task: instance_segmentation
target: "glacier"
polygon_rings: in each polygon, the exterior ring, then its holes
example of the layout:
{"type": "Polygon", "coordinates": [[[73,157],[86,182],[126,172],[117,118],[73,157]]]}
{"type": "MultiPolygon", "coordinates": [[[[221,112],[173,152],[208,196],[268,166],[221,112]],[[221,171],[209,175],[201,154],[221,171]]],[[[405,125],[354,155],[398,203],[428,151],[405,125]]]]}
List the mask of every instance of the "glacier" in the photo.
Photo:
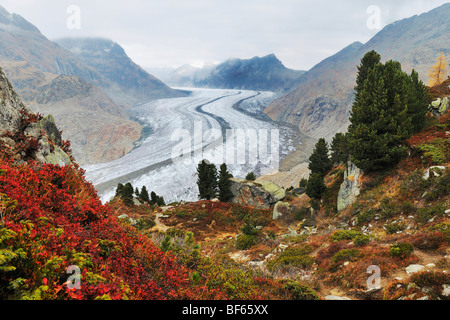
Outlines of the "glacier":
{"type": "Polygon", "coordinates": [[[179,88],[193,93],[187,97],[156,100],[131,108],[130,114],[142,124],[149,128],[147,136],[143,137],[132,151],[121,158],[110,162],[84,166],[86,179],[94,184],[102,201],[107,203],[114,195],[117,184],[131,182],[133,186],[140,189],[145,185],[148,190],[164,197],[166,203],[198,200],[198,194],[196,170],[198,162],[205,158],[218,166],[225,162],[230,172],[237,178],[242,178],[252,171],[258,175],[276,172],[280,161],[301,144],[293,128],[254,116],[256,109],[262,110],[269,102],[276,98],[276,94],[272,92],[261,92],[242,90],[179,88]]]}

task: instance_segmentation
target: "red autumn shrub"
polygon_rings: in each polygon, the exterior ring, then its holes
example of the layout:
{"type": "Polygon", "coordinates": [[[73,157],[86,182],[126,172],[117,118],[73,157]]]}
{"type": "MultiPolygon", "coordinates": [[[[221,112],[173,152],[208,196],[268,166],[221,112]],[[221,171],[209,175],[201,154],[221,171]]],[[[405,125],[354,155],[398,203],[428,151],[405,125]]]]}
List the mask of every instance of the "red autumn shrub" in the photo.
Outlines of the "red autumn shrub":
{"type": "Polygon", "coordinates": [[[33,163],[17,166],[6,160],[0,160],[0,190],[2,209],[2,218],[0,229],[0,299],[204,299],[227,298],[226,294],[217,289],[210,289],[201,284],[193,285],[189,279],[189,270],[179,265],[170,254],[163,253],[146,237],[140,234],[133,228],[120,225],[107,206],[101,203],[92,185],[84,181],[83,170],[76,170],[72,167],[33,163]],[[69,289],[67,268],[72,265],[79,267],[81,274],[81,289],[69,289]]]}

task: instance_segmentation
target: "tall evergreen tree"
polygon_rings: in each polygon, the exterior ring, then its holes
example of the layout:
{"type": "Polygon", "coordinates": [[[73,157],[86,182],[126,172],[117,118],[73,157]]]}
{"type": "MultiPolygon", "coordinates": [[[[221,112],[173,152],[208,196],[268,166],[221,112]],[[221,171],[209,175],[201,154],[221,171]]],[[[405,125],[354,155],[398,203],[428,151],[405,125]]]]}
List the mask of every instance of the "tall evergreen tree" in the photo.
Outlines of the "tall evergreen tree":
{"type": "Polygon", "coordinates": [[[126,205],[131,206],[133,203],[133,195],[134,191],[133,187],[131,183],[127,183],[127,185],[126,183],[123,189],[122,195],[122,199],[123,201],[126,205]]]}
{"type": "Polygon", "coordinates": [[[361,65],[358,69],[357,84],[355,88],[355,101],[352,108],[349,127],[347,136],[351,160],[360,168],[366,171],[376,171],[396,164],[405,153],[406,148],[402,146],[403,141],[409,137],[414,131],[413,117],[417,116],[418,122],[422,116],[417,114],[416,106],[420,104],[422,93],[418,93],[420,88],[414,73],[411,77],[402,71],[400,63],[393,61],[389,61],[384,64],[380,63],[377,54],[371,51],[362,60],[361,65]],[[417,89],[411,89],[413,83],[417,83],[417,89]],[[410,97],[411,92],[417,92],[416,96],[410,97]],[[413,103],[408,107],[410,101],[417,101],[413,103]]]}
{"type": "Polygon", "coordinates": [[[419,132],[425,127],[426,117],[428,110],[428,90],[424,84],[419,78],[419,74],[413,69],[408,81],[408,112],[411,118],[413,130],[412,134],[419,132]]]}
{"type": "Polygon", "coordinates": [[[140,193],[140,199],[145,202],[150,203],[150,199],[148,191],[146,187],[147,186],[143,186],[140,193]]]}
{"type": "Polygon", "coordinates": [[[223,202],[227,202],[231,200],[233,198],[233,194],[231,191],[231,183],[230,178],[234,177],[228,172],[226,164],[225,163],[220,166],[219,177],[218,185],[219,191],[219,200],[223,202]]]}
{"type": "Polygon", "coordinates": [[[217,178],[217,167],[213,164],[209,164],[206,160],[202,160],[199,164],[197,170],[198,180],[197,178],[197,183],[199,190],[199,198],[201,199],[210,200],[216,197],[217,193],[218,185],[217,178]]]}
{"type": "Polygon", "coordinates": [[[158,201],[158,197],[154,191],[152,191],[150,197],[151,197],[150,204],[152,205],[156,205],[158,201]]]}
{"type": "Polygon", "coordinates": [[[309,168],[312,174],[316,173],[319,174],[323,177],[332,169],[332,163],[329,156],[329,152],[328,145],[325,139],[321,138],[317,143],[314,150],[309,159],[309,168]]]}
{"type": "Polygon", "coordinates": [[[312,173],[309,178],[306,189],[306,193],[310,198],[315,199],[320,199],[322,195],[326,190],[326,186],[324,182],[324,178],[321,174],[317,173],[312,173]]]}
{"type": "Polygon", "coordinates": [[[116,190],[115,197],[121,197],[123,192],[124,186],[122,183],[119,183],[117,186],[116,190]]]}
{"type": "Polygon", "coordinates": [[[333,138],[330,149],[331,149],[331,161],[335,164],[343,163],[347,163],[349,155],[348,152],[348,143],[346,135],[342,133],[337,133],[333,138]]]}

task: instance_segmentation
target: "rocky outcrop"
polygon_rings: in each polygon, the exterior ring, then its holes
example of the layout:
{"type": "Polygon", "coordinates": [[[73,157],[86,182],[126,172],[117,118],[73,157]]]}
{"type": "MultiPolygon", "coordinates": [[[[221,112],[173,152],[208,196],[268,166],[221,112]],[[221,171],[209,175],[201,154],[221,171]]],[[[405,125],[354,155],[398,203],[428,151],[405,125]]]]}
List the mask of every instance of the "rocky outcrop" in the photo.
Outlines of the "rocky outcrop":
{"type": "Polygon", "coordinates": [[[431,103],[429,109],[432,113],[437,115],[441,115],[445,113],[449,110],[450,106],[449,99],[450,101],[449,97],[444,97],[443,99],[439,98],[431,103]]]}
{"type": "Polygon", "coordinates": [[[356,197],[360,194],[360,188],[361,186],[359,180],[362,174],[361,170],[355,166],[350,160],[346,168],[344,175],[344,181],[342,184],[338,194],[337,204],[337,208],[339,212],[343,210],[356,201],[356,197]]]}
{"type": "Polygon", "coordinates": [[[62,150],[62,143],[60,133],[55,124],[53,118],[49,116],[40,120],[33,114],[29,108],[24,105],[20,97],[18,96],[1,68],[0,69],[0,147],[5,155],[9,155],[13,160],[20,161],[30,158],[42,163],[48,163],[62,165],[69,165],[72,163],[69,155],[62,150]]]}
{"type": "Polygon", "coordinates": [[[231,179],[231,190],[234,196],[231,202],[246,206],[253,206],[258,208],[267,209],[274,205],[285,198],[286,194],[284,189],[272,183],[268,182],[257,182],[238,179],[231,179]]]}

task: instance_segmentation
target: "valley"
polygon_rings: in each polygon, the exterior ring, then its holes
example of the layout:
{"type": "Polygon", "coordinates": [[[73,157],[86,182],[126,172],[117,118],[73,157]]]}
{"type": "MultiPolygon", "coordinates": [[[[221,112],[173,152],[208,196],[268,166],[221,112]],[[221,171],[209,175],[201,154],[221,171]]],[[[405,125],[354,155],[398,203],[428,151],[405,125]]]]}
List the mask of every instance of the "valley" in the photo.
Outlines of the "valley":
{"type": "Polygon", "coordinates": [[[218,165],[226,162],[233,176],[243,178],[249,172],[260,174],[277,172],[280,167],[280,161],[295,151],[302,142],[298,133],[294,128],[249,116],[256,113],[255,106],[266,104],[276,98],[273,92],[261,92],[241,90],[204,89],[182,88],[193,93],[188,97],[155,100],[132,108],[129,113],[148,129],[148,135],[143,137],[134,149],[122,158],[108,162],[84,166],[87,179],[94,184],[104,202],[109,200],[114,194],[117,184],[129,182],[140,188],[144,185],[151,190],[163,196],[167,202],[180,201],[196,201],[198,194],[196,182],[196,170],[198,162],[205,158],[218,165]],[[183,161],[173,161],[173,153],[183,142],[187,143],[183,161]],[[274,146],[274,154],[269,150],[271,145],[274,146]],[[238,138],[239,134],[244,134],[244,139],[238,138]],[[249,109],[244,113],[238,110],[249,109]],[[267,155],[275,157],[264,159],[267,155]],[[233,150],[232,154],[224,151],[233,150]],[[229,137],[226,130],[232,133],[229,137]]]}

